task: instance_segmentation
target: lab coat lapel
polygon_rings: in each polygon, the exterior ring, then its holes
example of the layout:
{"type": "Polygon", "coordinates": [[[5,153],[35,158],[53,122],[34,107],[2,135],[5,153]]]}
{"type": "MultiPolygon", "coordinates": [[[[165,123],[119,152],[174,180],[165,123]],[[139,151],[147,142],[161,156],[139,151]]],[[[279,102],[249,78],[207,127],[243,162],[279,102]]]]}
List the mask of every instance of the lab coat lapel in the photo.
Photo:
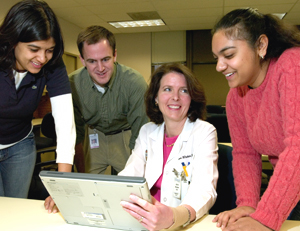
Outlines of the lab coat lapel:
{"type": "Polygon", "coordinates": [[[178,137],[174,145],[167,161],[167,163],[173,159],[173,158],[177,157],[182,154],[180,153],[183,149],[187,142],[193,128],[193,122],[192,124],[188,118],[185,123],[184,127],[181,133],[178,137]]]}
{"type": "Polygon", "coordinates": [[[149,156],[146,170],[145,174],[147,181],[149,189],[153,186],[162,173],[163,161],[163,145],[164,127],[164,123],[159,126],[152,132],[150,133],[149,138],[149,143],[150,145],[148,149],[149,151],[149,156]]]}

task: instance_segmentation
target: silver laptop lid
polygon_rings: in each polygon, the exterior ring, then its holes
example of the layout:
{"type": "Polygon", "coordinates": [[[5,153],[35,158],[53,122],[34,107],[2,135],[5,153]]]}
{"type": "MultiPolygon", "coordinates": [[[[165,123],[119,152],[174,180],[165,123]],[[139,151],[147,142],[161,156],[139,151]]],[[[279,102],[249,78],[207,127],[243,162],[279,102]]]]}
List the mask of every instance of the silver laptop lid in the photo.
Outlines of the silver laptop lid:
{"type": "Polygon", "coordinates": [[[129,195],[134,194],[150,202],[151,202],[151,196],[145,178],[141,177],[133,177],[82,173],[71,173],[48,171],[40,171],[40,177],[47,190],[55,202],[66,222],[70,224],[92,226],[117,229],[130,230],[147,230],[140,223],[124,210],[120,204],[120,200],[129,201],[129,195]]]}

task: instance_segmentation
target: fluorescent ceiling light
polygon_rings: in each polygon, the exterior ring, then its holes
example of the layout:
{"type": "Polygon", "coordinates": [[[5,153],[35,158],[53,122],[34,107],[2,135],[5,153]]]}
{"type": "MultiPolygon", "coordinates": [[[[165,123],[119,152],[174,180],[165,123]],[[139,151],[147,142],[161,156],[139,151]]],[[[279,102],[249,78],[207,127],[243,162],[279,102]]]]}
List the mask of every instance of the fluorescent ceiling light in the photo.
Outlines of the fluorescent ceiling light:
{"type": "Polygon", "coordinates": [[[121,28],[138,27],[155,26],[161,26],[165,25],[165,24],[162,19],[156,19],[152,20],[147,20],[131,21],[113,22],[108,22],[108,23],[116,28],[121,28]]]}
{"type": "Polygon", "coordinates": [[[279,17],[281,19],[285,18],[283,17],[288,13],[272,13],[272,15],[279,17]]]}

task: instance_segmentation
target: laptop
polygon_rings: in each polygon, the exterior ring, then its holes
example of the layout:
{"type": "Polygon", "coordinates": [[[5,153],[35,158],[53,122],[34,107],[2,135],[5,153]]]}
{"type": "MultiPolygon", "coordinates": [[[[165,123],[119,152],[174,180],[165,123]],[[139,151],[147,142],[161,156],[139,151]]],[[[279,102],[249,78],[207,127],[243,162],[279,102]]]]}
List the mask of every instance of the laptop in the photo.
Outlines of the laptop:
{"type": "Polygon", "coordinates": [[[130,201],[129,196],[130,194],[134,194],[146,200],[151,203],[151,197],[146,180],[142,177],[133,177],[110,175],[80,173],[70,172],[40,171],[40,177],[44,185],[59,209],[62,216],[68,224],[80,225],[98,227],[126,230],[142,231],[143,230],[148,230],[143,226],[134,218],[122,208],[119,201],[130,201]]]}

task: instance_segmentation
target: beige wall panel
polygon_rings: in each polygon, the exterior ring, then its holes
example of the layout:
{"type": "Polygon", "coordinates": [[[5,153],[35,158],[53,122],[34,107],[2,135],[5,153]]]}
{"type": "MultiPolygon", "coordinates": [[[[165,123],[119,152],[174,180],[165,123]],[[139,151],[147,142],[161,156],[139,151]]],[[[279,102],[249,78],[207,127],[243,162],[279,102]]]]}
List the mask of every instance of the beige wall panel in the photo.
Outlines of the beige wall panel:
{"type": "Polygon", "coordinates": [[[142,74],[148,84],[151,73],[151,33],[129,33],[127,34],[115,34],[117,46],[117,61],[120,63],[130,67],[138,71],[142,74]]]}
{"type": "Polygon", "coordinates": [[[173,31],[169,32],[156,32],[152,33],[152,63],[179,62],[185,62],[186,60],[186,31],[173,31]]]}
{"type": "Polygon", "coordinates": [[[193,71],[204,87],[205,92],[207,99],[207,104],[210,105],[225,105],[226,99],[229,89],[228,83],[223,74],[217,72],[215,68],[217,64],[200,64],[196,65],[193,65],[193,71]]]}

